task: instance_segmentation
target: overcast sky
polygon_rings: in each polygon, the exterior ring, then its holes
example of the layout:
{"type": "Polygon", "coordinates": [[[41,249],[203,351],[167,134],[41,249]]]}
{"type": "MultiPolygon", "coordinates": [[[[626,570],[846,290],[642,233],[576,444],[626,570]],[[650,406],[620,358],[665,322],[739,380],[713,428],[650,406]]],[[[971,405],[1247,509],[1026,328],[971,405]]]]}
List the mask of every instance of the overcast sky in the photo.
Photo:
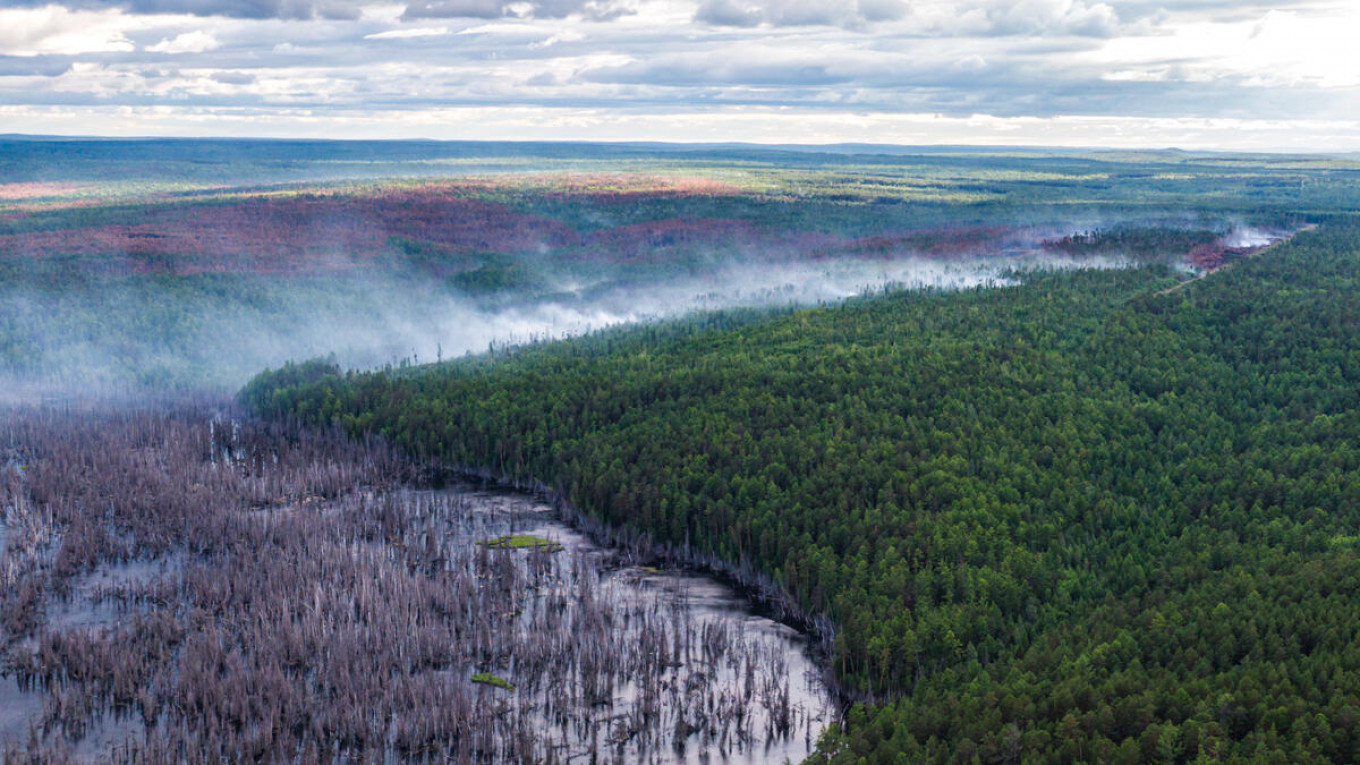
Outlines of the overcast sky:
{"type": "Polygon", "coordinates": [[[1340,151],[1360,151],[1360,1],[1340,0],[1265,3],[1257,0],[506,0],[413,0],[407,3],[328,0],[0,0],[0,132],[100,135],[215,135],[385,138],[944,143],[1340,151]]]}

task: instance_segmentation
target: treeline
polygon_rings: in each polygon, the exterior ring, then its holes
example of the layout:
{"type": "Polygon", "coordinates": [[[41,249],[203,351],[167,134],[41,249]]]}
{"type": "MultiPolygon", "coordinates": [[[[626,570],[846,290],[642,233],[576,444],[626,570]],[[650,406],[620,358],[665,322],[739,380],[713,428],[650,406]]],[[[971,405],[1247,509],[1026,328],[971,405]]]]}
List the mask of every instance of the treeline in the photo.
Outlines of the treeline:
{"type": "Polygon", "coordinates": [[[1086,256],[1100,254],[1119,254],[1137,257],[1142,260],[1178,259],[1199,247],[1216,242],[1225,233],[1204,229],[1179,229],[1168,227],[1115,226],[1107,230],[1095,230],[1071,234],[1047,243],[1049,249],[1075,256],[1086,256]]]}
{"type": "Polygon", "coordinates": [[[876,698],[823,741],[820,756],[833,762],[954,761],[1194,761],[1202,757],[1277,762],[1344,761],[1360,758],[1360,289],[1360,227],[1336,220],[1237,267],[1166,295],[1156,291],[1174,280],[1166,268],[1027,275],[1023,286],[956,292],[903,292],[773,316],[767,321],[704,319],[711,326],[643,327],[434,366],[349,375],[315,362],[261,375],[241,393],[259,412],[339,423],[352,432],[380,432],[410,451],[548,482],[590,513],[769,572],[806,608],[826,612],[836,623],[834,669],[847,690],[876,698]]]}

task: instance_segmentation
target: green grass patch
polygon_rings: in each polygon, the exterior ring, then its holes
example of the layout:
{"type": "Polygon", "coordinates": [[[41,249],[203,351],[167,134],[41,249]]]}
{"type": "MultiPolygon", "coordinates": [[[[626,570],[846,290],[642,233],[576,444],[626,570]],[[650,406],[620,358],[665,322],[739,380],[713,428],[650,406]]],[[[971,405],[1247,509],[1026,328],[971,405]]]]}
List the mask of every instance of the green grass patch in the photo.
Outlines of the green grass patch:
{"type": "Polygon", "coordinates": [[[513,691],[515,687],[513,684],[502,678],[486,673],[480,673],[472,676],[471,681],[474,683],[489,685],[509,691],[513,691]]]}
{"type": "Polygon", "coordinates": [[[495,549],[545,548],[550,552],[557,552],[563,549],[563,545],[551,539],[529,535],[505,535],[494,539],[480,541],[476,543],[495,549]]]}

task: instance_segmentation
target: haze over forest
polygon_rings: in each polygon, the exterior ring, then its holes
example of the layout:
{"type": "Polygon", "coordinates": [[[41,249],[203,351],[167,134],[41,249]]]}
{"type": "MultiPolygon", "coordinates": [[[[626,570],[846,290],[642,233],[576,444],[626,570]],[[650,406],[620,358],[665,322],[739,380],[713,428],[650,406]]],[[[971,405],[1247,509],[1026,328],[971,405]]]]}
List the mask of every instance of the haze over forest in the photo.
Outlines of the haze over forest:
{"type": "Polygon", "coordinates": [[[143,760],[441,756],[487,762],[609,755],[617,760],[858,761],[1230,759],[1257,751],[1288,761],[1342,761],[1357,744],[1354,475],[1354,287],[1356,162],[1333,156],[1147,152],[487,143],[12,139],[0,139],[0,367],[9,414],[0,427],[2,530],[0,733],[6,757],[143,760]],[[704,571],[737,585],[756,613],[711,608],[704,571]],[[532,487],[512,507],[457,481],[532,487]]]}
{"type": "Polygon", "coordinates": [[[1360,108],[1359,6],[1346,0],[11,0],[0,7],[0,761],[169,763],[221,761],[539,763],[1324,763],[1360,761],[1360,108]]]}
{"type": "Polygon", "coordinates": [[[676,318],[692,310],[817,304],[890,287],[951,288],[1005,284],[1031,269],[1128,267],[1143,258],[1176,264],[1196,246],[1218,241],[1239,247],[1283,235],[1293,223],[1278,211],[1250,220],[1243,210],[1179,208],[1186,191],[1156,178],[1105,191],[1106,200],[1083,207],[1059,206],[1064,186],[1135,160],[1137,170],[1218,162],[1210,157],[1048,159],[1039,152],[1013,159],[978,151],[913,158],[775,151],[434,144],[44,142],[19,139],[6,143],[8,219],[0,244],[10,253],[3,319],[11,328],[5,372],[10,399],[109,390],[210,387],[232,391],[264,366],[326,354],[351,368],[456,357],[490,347],[574,335],[625,322],[676,318]],[[1146,243],[1083,252],[1071,246],[1070,236],[1149,227],[1175,232],[1172,251],[1156,252],[1146,243]],[[1144,204],[1143,193],[1165,200],[1162,208],[1144,204]],[[994,182],[996,164],[1014,179],[994,182]],[[1030,178],[1058,179],[1047,189],[1030,178]],[[452,175],[429,177],[432,166],[452,175]]]}

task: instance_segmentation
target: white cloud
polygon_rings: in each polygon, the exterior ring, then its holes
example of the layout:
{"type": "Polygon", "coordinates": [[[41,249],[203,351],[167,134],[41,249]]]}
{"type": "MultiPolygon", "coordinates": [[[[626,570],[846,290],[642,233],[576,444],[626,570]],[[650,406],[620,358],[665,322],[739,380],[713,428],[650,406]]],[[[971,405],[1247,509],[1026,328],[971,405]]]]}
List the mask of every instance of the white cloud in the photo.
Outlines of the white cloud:
{"type": "Polygon", "coordinates": [[[962,71],[979,71],[987,68],[988,63],[983,56],[977,54],[973,54],[964,57],[955,62],[954,67],[962,71]]]}
{"type": "Polygon", "coordinates": [[[586,35],[580,31],[574,30],[565,30],[538,42],[530,43],[529,47],[535,50],[539,50],[547,48],[559,43],[568,42],[578,42],[586,39],[586,35]]]}
{"type": "MultiPolygon", "coordinates": [[[[935,112],[959,120],[975,113],[1009,118],[1219,118],[1280,114],[1338,125],[1360,118],[1360,56],[1353,55],[1353,30],[1360,29],[1360,4],[1338,0],[1292,0],[1288,11],[1271,10],[1263,0],[1196,0],[1179,4],[1155,0],[420,0],[112,0],[73,0],[83,11],[33,0],[0,0],[0,70],[0,103],[71,106],[96,103],[134,107],[166,101],[201,109],[315,109],[318,122],[343,111],[346,125],[383,125],[399,132],[408,123],[365,119],[386,110],[419,121],[449,105],[539,109],[558,116],[563,138],[593,114],[623,113],[650,138],[655,128],[638,115],[676,109],[699,113],[713,105],[827,115],[808,119],[807,141],[831,133],[832,115],[858,114],[852,133],[887,117],[935,112]],[[173,4],[180,13],[148,13],[173,4]]],[[[741,120],[728,113],[711,130],[717,141],[741,132],[741,120]]],[[[1083,125],[1096,137],[1075,143],[1106,143],[1096,122],[1063,122],[1069,141],[1083,125]]],[[[203,117],[223,130],[246,130],[241,120],[203,117]]],[[[1167,138],[1229,132],[1181,126],[1167,138]]],[[[992,132],[1028,136],[1026,123],[1009,122],[992,132]]],[[[945,122],[967,139],[977,124],[945,122]]],[[[265,124],[294,124],[293,111],[272,122],[252,111],[265,124]]],[[[105,130],[97,121],[77,133],[105,130]]],[[[535,137],[553,137],[537,124],[535,137]]],[[[897,140],[890,129],[879,140],[897,140]]]]}
{"type": "Polygon", "coordinates": [[[400,29],[394,29],[378,33],[364,35],[364,39],[376,40],[391,39],[406,39],[436,36],[442,36],[450,34],[449,28],[444,26],[426,27],[400,29]]]}
{"type": "Polygon", "coordinates": [[[715,26],[752,27],[759,25],[782,26],[835,26],[859,28],[869,23],[896,20],[905,15],[908,6],[901,0],[701,0],[695,14],[695,21],[715,26]]]}
{"type": "Polygon", "coordinates": [[[388,23],[396,23],[405,11],[405,4],[401,3],[365,5],[361,9],[360,18],[367,21],[380,21],[388,23]]]}
{"type": "Polygon", "coordinates": [[[1321,88],[1360,88],[1360,53],[1356,52],[1360,31],[1360,8],[1350,4],[1321,7],[1308,14],[1271,10],[1254,19],[1221,23],[1201,21],[1175,24],[1163,34],[1127,37],[1111,41],[1089,55],[1088,60],[1109,68],[1109,77],[1122,79],[1210,81],[1236,78],[1256,87],[1293,87],[1307,84],[1321,88]]]}
{"type": "Polygon", "coordinates": [[[76,55],[88,53],[127,52],[135,50],[135,46],[125,33],[141,26],[141,22],[117,10],[97,11],[73,11],[58,5],[49,5],[41,8],[0,10],[0,55],[29,57],[43,55],[76,55]]]}
{"type": "Polygon", "coordinates": [[[1171,78],[1170,69],[1165,67],[1158,67],[1146,69],[1123,69],[1110,71],[1101,76],[1106,80],[1116,82],[1164,82],[1171,78]]]}
{"type": "Polygon", "coordinates": [[[497,22],[474,25],[459,30],[457,34],[470,36],[475,35],[495,36],[510,44],[514,44],[513,39],[521,39],[541,36],[541,30],[531,23],[527,22],[512,21],[510,22],[497,22]]]}
{"type": "Polygon", "coordinates": [[[874,31],[887,22],[903,22],[894,28],[917,34],[975,36],[1021,36],[1044,35],[1109,37],[1121,31],[1121,21],[1115,8],[1108,3],[1095,0],[919,0],[909,3],[904,0],[700,0],[694,17],[697,22],[718,27],[740,27],[835,26],[862,32],[874,31]]]}
{"type": "Polygon", "coordinates": [[[522,18],[557,19],[576,16],[596,21],[607,21],[634,14],[636,10],[633,0],[414,0],[407,5],[404,15],[406,19],[431,18],[470,18],[491,19],[503,17],[522,18]]]}
{"type": "Polygon", "coordinates": [[[88,134],[90,125],[100,125],[107,135],[266,136],[313,137],[477,139],[486,140],[532,140],[555,139],[625,141],[644,135],[659,141],[746,141],[758,143],[817,143],[874,142],[919,145],[945,144],[1075,146],[1130,149],[1175,146],[1185,149],[1360,152],[1360,121],[1176,119],[1108,117],[1028,117],[1006,118],[983,115],[950,117],[934,114],[838,113],[818,110],[738,107],[656,112],[578,108],[490,107],[433,108],[407,111],[345,111],[326,113],[310,109],[156,107],[49,107],[0,104],[0,132],[38,132],[38,125],[53,133],[88,134]]]}
{"type": "Polygon", "coordinates": [[[921,34],[961,36],[1053,36],[1111,37],[1121,32],[1121,21],[1115,8],[1108,3],[1083,0],[918,0],[912,4],[908,20],[913,30],[921,34]]]}
{"type": "Polygon", "coordinates": [[[178,34],[174,39],[166,38],[162,39],[159,43],[146,47],[147,52],[171,54],[201,53],[214,50],[222,46],[213,34],[200,30],[178,34]]]}
{"type": "Polygon", "coordinates": [[[128,72],[108,69],[99,63],[76,61],[62,75],[51,79],[46,85],[54,92],[89,94],[100,99],[108,99],[116,95],[133,92],[146,87],[147,79],[140,75],[128,72]]]}

